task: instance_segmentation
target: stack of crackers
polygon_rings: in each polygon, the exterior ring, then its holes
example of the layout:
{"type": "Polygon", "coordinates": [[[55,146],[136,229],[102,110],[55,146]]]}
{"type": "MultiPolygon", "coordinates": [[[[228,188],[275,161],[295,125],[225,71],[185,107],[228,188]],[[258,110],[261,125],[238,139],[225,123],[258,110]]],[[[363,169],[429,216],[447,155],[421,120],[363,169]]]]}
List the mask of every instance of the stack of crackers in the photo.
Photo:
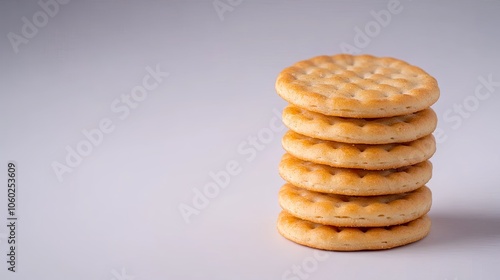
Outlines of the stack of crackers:
{"type": "Polygon", "coordinates": [[[277,93],[290,104],[283,110],[283,122],[289,129],[281,141],[285,152],[279,166],[279,174],[288,182],[279,190],[279,202],[282,209],[277,222],[278,231],[286,238],[300,244],[319,249],[345,251],[388,249],[418,241],[430,232],[431,222],[427,214],[431,207],[431,190],[425,185],[432,177],[432,165],[428,160],[435,153],[436,143],[432,134],[437,124],[437,116],[430,106],[439,99],[439,90],[437,81],[423,70],[398,59],[365,55],[342,55],[320,56],[299,62],[283,70],[279,75],[276,82],[277,93]]]}

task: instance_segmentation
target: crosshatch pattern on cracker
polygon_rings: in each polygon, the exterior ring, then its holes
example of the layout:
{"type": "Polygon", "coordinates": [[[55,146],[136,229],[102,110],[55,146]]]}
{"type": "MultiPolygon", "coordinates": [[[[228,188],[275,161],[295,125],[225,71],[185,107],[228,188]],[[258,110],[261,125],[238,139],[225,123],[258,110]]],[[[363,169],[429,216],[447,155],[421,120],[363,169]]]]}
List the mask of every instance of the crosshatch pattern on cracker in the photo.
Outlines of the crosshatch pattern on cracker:
{"type": "Polygon", "coordinates": [[[434,78],[421,69],[398,59],[387,57],[380,58],[368,55],[351,56],[342,54],[331,56],[320,56],[299,62],[285,69],[279,74],[275,85],[277,93],[288,102],[302,108],[327,115],[344,117],[367,118],[388,117],[413,113],[427,108],[437,101],[440,94],[437,82],[434,78]]]}

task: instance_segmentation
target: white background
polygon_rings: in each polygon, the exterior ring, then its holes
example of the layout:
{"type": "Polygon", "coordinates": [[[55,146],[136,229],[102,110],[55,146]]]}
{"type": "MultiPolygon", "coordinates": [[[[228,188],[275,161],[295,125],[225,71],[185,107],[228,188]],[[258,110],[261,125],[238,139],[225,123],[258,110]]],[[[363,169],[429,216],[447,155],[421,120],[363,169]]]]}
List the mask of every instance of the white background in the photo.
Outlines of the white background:
{"type": "Polygon", "coordinates": [[[373,14],[387,9],[389,1],[232,1],[226,10],[218,12],[211,1],[73,1],[58,6],[58,11],[44,21],[43,10],[37,1],[0,1],[0,183],[0,279],[137,279],[284,279],[429,279],[499,279],[500,240],[500,147],[499,119],[500,93],[500,1],[402,1],[387,23],[376,23],[373,14]],[[272,139],[255,150],[254,158],[240,149],[251,149],[249,138],[264,132],[286,104],[274,92],[274,80],[282,68],[316,55],[341,53],[341,44],[355,45],[362,53],[396,57],[421,67],[439,80],[441,98],[433,107],[439,116],[440,142],[433,160],[434,174],[428,185],[433,190],[432,233],[419,243],[387,251],[343,253],[331,252],[315,261],[315,250],[295,244],[281,237],[274,228],[278,213],[277,192],[283,183],[276,170],[283,151],[279,141],[285,129],[271,133],[272,139]],[[7,162],[17,162],[17,273],[7,272],[7,162]],[[196,191],[213,181],[209,173],[222,171],[233,160],[241,170],[197,215],[191,215],[187,224],[178,210],[181,204],[191,205],[196,191]],[[115,130],[104,135],[102,141],[59,181],[53,167],[54,161],[66,165],[67,147],[74,149],[86,139],[82,131],[95,129],[108,117],[115,130]],[[127,116],[112,109],[113,102],[123,107],[122,99],[148,75],[147,67],[168,73],[127,116]],[[482,101],[473,96],[476,88],[489,76],[495,83],[482,101]],[[374,25],[369,41],[359,42],[359,30],[374,25]],[[23,17],[32,23],[35,14],[40,26],[30,34],[23,17]],[[24,38],[23,43],[11,43],[12,33],[24,38]],[[302,274],[285,274],[295,266],[302,270],[302,274]],[[457,108],[466,105],[460,115],[457,108]]]}

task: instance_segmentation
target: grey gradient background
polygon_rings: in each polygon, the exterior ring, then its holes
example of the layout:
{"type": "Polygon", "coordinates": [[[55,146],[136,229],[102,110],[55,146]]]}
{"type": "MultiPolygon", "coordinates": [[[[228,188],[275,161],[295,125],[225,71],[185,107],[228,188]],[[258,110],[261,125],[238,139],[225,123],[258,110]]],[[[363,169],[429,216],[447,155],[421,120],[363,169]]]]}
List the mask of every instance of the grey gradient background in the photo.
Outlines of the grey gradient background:
{"type": "Polygon", "coordinates": [[[273,132],[271,140],[258,150],[252,160],[237,147],[250,147],[247,139],[266,129],[285,104],[274,92],[274,80],[281,69],[297,61],[318,55],[340,53],[342,43],[354,44],[356,26],[362,29],[375,18],[369,12],[387,9],[387,1],[231,1],[230,9],[219,16],[212,1],[73,1],[59,6],[59,11],[15,52],[8,38],[9,31],[21,35],[25,17],[29,20],[43,8],[35,1],[4,1],[0,1],[0,182],[4,191],[0,191],[0,279],[137,279],[398,279],[498,279],[500,251],[500,148],[499,118],[500,86],[495,86],[488,99],[475,104],[474,110],[459,118],[453,107],[472,100],[480,77],[492,76],[493,81],[500,82],[500,1],[400,1],[402,10],[360,51],[380,56],[394,56],[419,66],[438,79],[442,97],[433,107],[440,118],[439,127],[444,136],[433,159],[434,175],[429,185],[433,191],[432,233],[421,242],[389,251],[346,253],[327,253],[327,259],[311,262],[316,251],[287,241],[277,233],[274,223],[279,212],[277,192],[283,182],[276,170],[283,151],[279,142],[284,130],[273,132]],[[6,254],[7,218],[6,165],[11,159],[18,163],[18,273],[7,272],[6,254]],[[88,156],[59,182],[51,165],[55,161],[64,163],[67,146],[74,147],[85,138],[81,130],[95,129],[103,118],[109,118],[115,127],[88,156]],[[191,204],[195,191],[213,180],[208,173],[223,170],[231,159],[238,163],[242,171],[187,224],[178,210],[180,203],[191,204]],[[112,103],[141,83],[148,66],[170,73],[123,121],[111,108],[112,103]],[[302,275],[285,274],[295,266],[301,267],[305,261],[309,271],[302,275]]]}

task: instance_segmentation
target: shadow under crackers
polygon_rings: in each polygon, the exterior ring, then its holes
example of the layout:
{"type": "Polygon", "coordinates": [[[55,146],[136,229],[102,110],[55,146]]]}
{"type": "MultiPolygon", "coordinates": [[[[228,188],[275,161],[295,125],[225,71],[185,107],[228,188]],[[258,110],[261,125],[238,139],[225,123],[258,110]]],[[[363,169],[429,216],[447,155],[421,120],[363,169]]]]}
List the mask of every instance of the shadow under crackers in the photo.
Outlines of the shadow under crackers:
{"type": "MultiPolygon", "coordinates": [[[[388,250],[376,250],[360,251],[351,252],[333,251],[324,251],[330,254],[351,254],[355,255],[376,254],[383,254],[395,252],[403,252],[409,249],[412,253],[428,253],[429,250],[440,250],[444,253],[457,253],[458,250],[464,250],[481,247],[484,250],[491,250],[496,252],[500,252],[500,214],[492,215],[473,213],[466,214],[464,213],[434,213],[430,212],[429,216],[432,222],[431,233],[422,240],[403,246],[398,247],[388,250]]],[[[294,244],[299,247],[303,245],[294,244]]]]}
{"type": "Polygon", "coordinates": [[[460,244],[462,248],[471,246],[489,247],[494,250],[500,250],[500,215],[482,215],[475,213],[470,214],[456,213],[430,213],[430,217],[432,221],[432,226],[430,234],[423,240],[419,246],[427,246],[435,248],[443,246],[456,249],[453,245],[460,244]]]}

